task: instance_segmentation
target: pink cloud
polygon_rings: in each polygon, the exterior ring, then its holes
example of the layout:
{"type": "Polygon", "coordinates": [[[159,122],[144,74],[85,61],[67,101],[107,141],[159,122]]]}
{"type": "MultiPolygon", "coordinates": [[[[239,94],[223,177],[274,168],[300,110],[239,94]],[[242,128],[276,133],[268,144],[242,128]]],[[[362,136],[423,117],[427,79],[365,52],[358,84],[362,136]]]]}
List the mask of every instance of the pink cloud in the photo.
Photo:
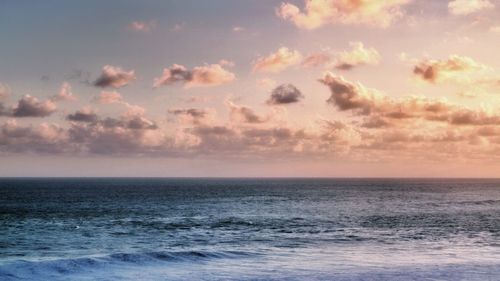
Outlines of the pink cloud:
{"type": "Polygon", "coordinates": [[[115,91],[110,92],[108,91],[102,91],[98,96],[93,99],[96,102],[100,104],[105,104],[118,103],[122,102],[122,98],[121,94],[115,91]]]}
{"type": "Polygon", "coordinates": [[[182,65],[174,64],[169,68],[165,68],[161,77],[154,79],[154,87],[156,88],[163,85],[170,85],[178,82],[183,83],[187,88],[192,87],[215,86],[225,84],[235,80],[235,75],[222,67],[220,64],[214,64],[194,67],[191,71],[182,65]]]}
{"type": "Polygon", "coordinates": [[[155,28],[156,27],[156,23],[153,21],[146,22],[142,21],[132,21],[128,26],[129,29],[136,31],[145,32],[149,32],[155,28]]]}

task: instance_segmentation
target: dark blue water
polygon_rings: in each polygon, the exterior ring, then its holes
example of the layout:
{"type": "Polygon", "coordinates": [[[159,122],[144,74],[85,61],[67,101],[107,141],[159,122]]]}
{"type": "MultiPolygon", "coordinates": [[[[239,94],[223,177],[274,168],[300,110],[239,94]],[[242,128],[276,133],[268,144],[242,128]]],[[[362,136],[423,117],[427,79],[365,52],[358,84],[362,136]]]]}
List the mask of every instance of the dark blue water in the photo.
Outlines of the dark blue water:
{"type": "Polygon", "coordinates": [[[288,179],[0,179],[0,280],[500,280],[500,180],[472,180],[288,179]]]}

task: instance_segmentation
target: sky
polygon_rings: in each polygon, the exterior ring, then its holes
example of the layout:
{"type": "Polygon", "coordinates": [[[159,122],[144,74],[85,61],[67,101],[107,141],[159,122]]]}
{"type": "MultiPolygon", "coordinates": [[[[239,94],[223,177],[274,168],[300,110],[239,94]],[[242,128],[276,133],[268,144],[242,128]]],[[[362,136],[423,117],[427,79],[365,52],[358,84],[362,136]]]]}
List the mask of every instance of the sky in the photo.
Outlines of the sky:
{"type": "Polygon", "coordinates": [[[499,177],[500,172],[500,0],[295,0],[127,1],[4,0],[0,2],[0,176],[261,177],[499,177]]]}

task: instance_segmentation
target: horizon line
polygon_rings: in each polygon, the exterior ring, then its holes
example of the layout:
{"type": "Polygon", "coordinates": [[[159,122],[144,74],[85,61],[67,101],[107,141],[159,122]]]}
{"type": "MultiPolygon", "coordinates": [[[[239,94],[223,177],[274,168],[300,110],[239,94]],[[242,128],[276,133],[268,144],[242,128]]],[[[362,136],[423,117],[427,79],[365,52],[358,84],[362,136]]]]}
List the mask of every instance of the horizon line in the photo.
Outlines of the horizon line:
{"type": "Polygon", "coordinates": [[[326,176],[324,177],[290,176],[0,176],[0,180],[5,179],[361,179],[405,179],[409,180],[414,179],[469,179],[500,180],[500,177],[434,177],[430,176],[416,177],[379,177],[375,176],[369,177],[330,177],[326,176]]]}

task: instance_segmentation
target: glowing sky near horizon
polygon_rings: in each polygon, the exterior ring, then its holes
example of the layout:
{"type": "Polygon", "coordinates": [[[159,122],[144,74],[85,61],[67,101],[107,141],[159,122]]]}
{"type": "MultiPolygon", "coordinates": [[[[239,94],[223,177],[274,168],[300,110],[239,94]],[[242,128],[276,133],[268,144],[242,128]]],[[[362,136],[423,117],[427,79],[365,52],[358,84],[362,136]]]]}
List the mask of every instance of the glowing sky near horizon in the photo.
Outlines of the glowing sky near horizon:
{"type": "Polygon", "coordinates": [[[262,176],[429,177],[498,177],[500,173],[500,0],[399,0],[173,1],[50,1],[1,1],[0,7],[0,176],[262,176]]]}

